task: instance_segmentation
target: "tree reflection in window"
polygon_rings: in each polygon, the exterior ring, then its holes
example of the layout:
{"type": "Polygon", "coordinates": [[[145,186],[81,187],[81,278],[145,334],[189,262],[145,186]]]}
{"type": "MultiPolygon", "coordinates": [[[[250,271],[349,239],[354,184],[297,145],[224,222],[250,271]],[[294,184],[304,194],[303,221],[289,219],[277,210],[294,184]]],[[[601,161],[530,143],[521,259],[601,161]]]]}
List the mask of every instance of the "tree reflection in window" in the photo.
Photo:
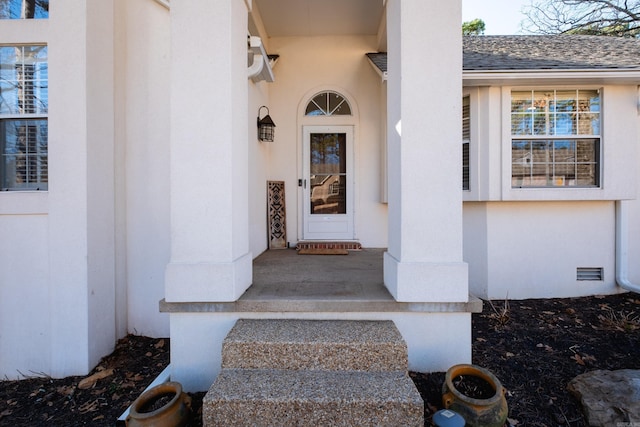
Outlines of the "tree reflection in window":
{"type": "Polygon", "coordinates": [[[312,133],[310,137],[310,189],[311,214],[346,214],[346,208],[346,135],[342,133],[312,133]]]}
{"type": "Polygon", "coordinates": [[[511,99],[512,169],[512,187],[597,187],[600,183],[600,164],[601,124],[600,92],[596,90],[581,90],[547,90],[513,91],[511,99]]]}
{"type": "Polygon", "coordinates": [[[48,104],[48,78],[47,47],[42,45],[31,46],[0,46],[0,190],[46,190],[48,186],[48,126],[47,122],[48,104]]]}
{"type": "Polygon", "coordinates": [[[0,0],[0,19],[46,19],[49,15],[49,0],[0,0]]]}

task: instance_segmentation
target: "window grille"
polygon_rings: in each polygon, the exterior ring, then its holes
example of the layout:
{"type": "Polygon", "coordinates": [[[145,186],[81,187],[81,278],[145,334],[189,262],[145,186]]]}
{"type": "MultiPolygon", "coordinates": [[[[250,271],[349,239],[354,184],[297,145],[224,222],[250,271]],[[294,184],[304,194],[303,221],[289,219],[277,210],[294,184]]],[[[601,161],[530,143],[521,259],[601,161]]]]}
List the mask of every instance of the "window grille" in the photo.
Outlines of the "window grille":
{"type": "Polygon", "coordinates": [[[511,101],[512,167],[512,187],[598,187],[600,183],[600,115],[600,94],[598,90],[533,90],[512,92],[511,101]]]}
{"type": "Polygon", "coordinates": [[[330,91],[326,91],[319,94],[315,95],[307,105],[305,112],[305,116],[323,116],[346,115],[352,115],[349,103],[343,96],[336,92],[330,91]]]}

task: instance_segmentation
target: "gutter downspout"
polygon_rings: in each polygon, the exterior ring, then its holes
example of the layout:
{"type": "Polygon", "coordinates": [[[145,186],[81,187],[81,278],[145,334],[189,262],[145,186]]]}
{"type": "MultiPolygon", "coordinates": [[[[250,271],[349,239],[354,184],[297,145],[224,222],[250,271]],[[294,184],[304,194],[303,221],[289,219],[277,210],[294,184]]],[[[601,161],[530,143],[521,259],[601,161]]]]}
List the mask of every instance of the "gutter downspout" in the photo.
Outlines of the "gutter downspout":
{"type": "Polygon", "coordinates": [[[615,202],[615,235],[616,251],[615,255],[616,263],[616,281],[617,285],[625,289],[633,292],[640,293],[640,285],[631,283],[627,278],[628,270],[628,213],[625,201],[619,200],[615,202]]]}

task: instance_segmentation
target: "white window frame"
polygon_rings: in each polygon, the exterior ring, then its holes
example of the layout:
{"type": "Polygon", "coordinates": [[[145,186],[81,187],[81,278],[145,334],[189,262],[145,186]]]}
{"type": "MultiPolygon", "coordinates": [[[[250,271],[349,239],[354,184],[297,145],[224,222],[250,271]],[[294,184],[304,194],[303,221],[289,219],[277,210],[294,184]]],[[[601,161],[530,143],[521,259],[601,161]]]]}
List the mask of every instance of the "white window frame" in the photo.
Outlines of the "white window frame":
{"type": "MultiPolygon", "coordinates": [[[[31,100],[42,99],[43,84],[46,91],[45,105],[41,106],[29,105],[29,111],[19,111],[25,107],[24,100],[19,99],[24,93],[20,94],[20,89],[16,89],[18,98],[10,101],[16,101],[16,110],[4,111],[0,110],[0,129],[4,128],[3,123],[20,120],[26,122],[32,120],[46,123],[44,142],[36,135],[36,139],[25,143],[27,147],[31,147],[35,150],[24,154],[24,160],[27,164],[25,172],[26,181],[9,186],[5,186],[5,176],[10,170],[5,161],[5,157],[10,155],[4,152],[7,148],[6,141],[0,137],[0,190],[5,191],[48,191],[48,46],[44,44],[16,44],[1,46],[3,48],[22,48],[36,46],[44,47],[47,51],[46,60],[47,66],[42,70],[34,70],[33,78],[29,81],[33,84],[32,90],[34,94],[31,100]],[[29,182],[28,178],[32,175],[31,167],[35,167],[35,173],[38,178],[36,182],[29,182]],[[38,73],[44,73],[44,77],[37,76],[38,73]],[[36,163],[31,165],[34,158],[36,163]],[[37,86],[34,82],[38,82],[37,86]]],[[[20,55],[23,61],[14,63],[14,68],[27,65],[24,59],[24,55],[20,55]]],[[[18,79],[15,84],[19,84],[18,79]]],[[[34,126],[28,124],[24,126],[34,126]]]]}
{"type": "Polygon", "coordinates": [[[572,89],[538,88],[539,89],[519,90],[511,90],[510,114],[511,164],[512,188],[599,188],[601,180],[602,108],[602,98],[600,89],[572,89]],[[533,151],[529,152],[529,156],[522,156],[522,171],[529,169],[531,173],[528,177],[523,174],[514,175],[514,168],[518,165],[513,156],[514,146],[518,144],[532,147],[536,144],[551,147],[543,151],[548,154],[543,162],[539,161],[534,164],[533,151]],[[597,110],[581,110],[576,104],[575,109],[565,111],[552,110],[550,106],[558,107],[564,94],[568,100],[579,103],[582,93],[597,93],[597,103],[588,106],[596,105],[597,110]],[[528,95],[525,99],[532,101],[526,113],[513,109],[515,93],[528,95]],[[578,159],[578,146],[581,142],[593,144],[593,155],[588,162],[578,159]],[[579,168],[592,168],[593,183],[579,183],[579,168]],[[563,152],[561,148],[556,148],[556,144],[569,145],[574,153],[574,157],[567,157],[571,152],[564,151],[565,159],[556,159],[556,155],[563,152]],[[524,132],[514,132],[514,119],[521,119],[520,123],[524,126],[524,132]],[[544,175],[535,175],[533,171],[536,167],[545,171],[544,175]],[[569,174],[574,179],[567,179],[567,172],[573,169],[573,175],[569,174]],[[585,133],[585,129],[593,131],[585,133]]]}
{"type": "Polygon", "coordinates": [[[348,100],[341,93],[330,90],[326,90],[314,95],[307,104],[305,111],[305,116],[352,116],[352,109],[348,100]],[[334,98],[333,102],[330,98],[334,98]]]}

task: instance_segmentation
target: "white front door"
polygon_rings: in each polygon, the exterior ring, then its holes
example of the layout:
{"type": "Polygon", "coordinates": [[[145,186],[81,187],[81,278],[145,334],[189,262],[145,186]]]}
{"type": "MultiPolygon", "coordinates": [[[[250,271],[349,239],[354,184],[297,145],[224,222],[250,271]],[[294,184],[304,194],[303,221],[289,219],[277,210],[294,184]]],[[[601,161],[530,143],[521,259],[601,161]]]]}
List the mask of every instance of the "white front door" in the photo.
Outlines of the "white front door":
{"type": "Polygon", "coordinates": [[[303,240],[350,240],[354,239],[353,210],[353,126],[305,126],[303,133],[303,240]]]}

